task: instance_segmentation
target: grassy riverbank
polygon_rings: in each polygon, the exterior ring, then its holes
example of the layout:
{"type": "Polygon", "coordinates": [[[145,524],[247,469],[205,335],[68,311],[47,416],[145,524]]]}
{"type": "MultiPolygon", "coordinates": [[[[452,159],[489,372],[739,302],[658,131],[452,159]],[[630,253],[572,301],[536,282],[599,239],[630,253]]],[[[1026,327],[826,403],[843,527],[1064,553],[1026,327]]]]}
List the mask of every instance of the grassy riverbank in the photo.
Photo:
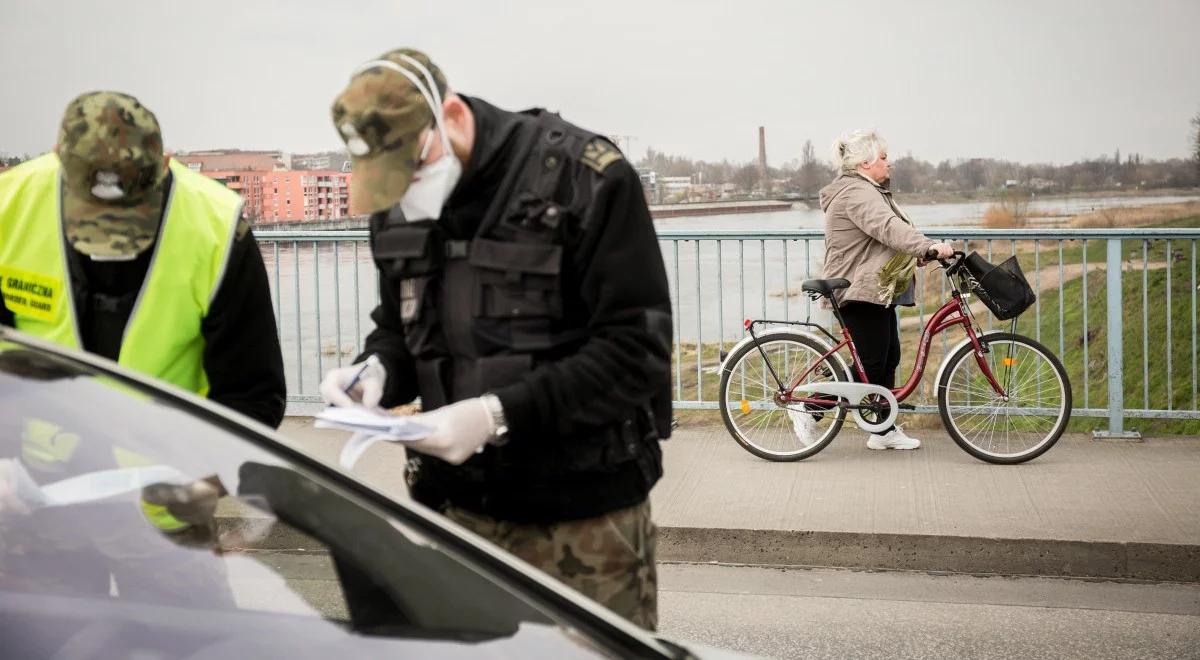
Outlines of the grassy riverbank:
{"type": "MultiPolygon", "coordinates": [[[[1197,409],[1197,385],[1192,373],[1197,307],[1192,241],[1135,240],[1122,243],[1122,309],[1125,376],[1123,391],[1126,409],[1197,409]],[[1169,353],[1171,370],[1166,370],[1169,353]]],[[[1061,357],[1070,377],[1077,407],[1104,408],[1107,404],[1107,336],[1106,240],[1064,243],[1060,254],[1058,242],[1006,241],[993,243],[991,261],[997,264],[1015,252],[1028,280],[1039,292],[1039,303],[1019,317],[1017,332],[1036,338],[1061,357]],[[1086,339],[1083,331],[1086,298],[1086,339]],[[1083,276],[1086,262],[1087,281],[1083,276]]],[[[1200,434],[1200,420],[1129,420],[1126,425],[1150,434],[1167,433],[1200,434]]],[[[907,350],[900,372],[905,375],[911,367],[913,336],[918,333],[918,310],[904,310],[901,319],[912,318],[901,338],[907,350]]],[[[946,296],[940,273],[926,280],[923,293],[927,311],[935,308],[946,296]]],[[[1142,225],[1169,228],[1200,228],[1200,213],[1142,225]]],[[[977,317],[984,328],[1003,329],[1011,324],[997,321],[976,302],[977,317]]],[[[1081,418],[1072,421],[1071,430],[1085,431],[1105,427],[1105,420],[1081,418]]],[[[986,256],[985,245],[970,245],[986,256]]],[[[1131,222],[1144,216],[1129,214],[1125,219],[1131,222]]],[[[930,357],[931,362],[941,358],[941,353],[930,357]]]]}
{"type": "MultiPolygon", "coordinates": [[[[1009,198],[1015,194],[1013,190],[982,190],[977,191],[934,193],[894,193],[898,203],[909,205],[918,204],[962,203],[994,201],[1009,198]]],[[[1200,194],[1200,190],[1193,188],[1147,190],[1125,189],[1101,190],[1067,193],[1039,193],[1034,197],[1030,197],[1028,192],[1019,193],[1029,201],[1038,201],[1068,199],[1086,197],[1090,198],[1103,197],[1161,197],[1200,194]]]]}

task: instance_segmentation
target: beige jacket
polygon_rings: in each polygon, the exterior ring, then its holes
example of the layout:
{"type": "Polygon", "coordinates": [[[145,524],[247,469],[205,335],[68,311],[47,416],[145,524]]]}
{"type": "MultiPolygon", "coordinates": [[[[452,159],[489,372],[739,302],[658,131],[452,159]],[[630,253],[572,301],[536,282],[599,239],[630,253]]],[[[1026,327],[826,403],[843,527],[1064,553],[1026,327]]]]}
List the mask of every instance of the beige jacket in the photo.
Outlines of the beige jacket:
{"type": "Polygon", "coordinates": [[[882,304],[880,300],[879,272],[892,256],[899,252],[921,258],[935,242],[916,230],[891,200],[891,192],[856,173],[841,175],[820,191],[820,203],[825,215],[825,232],[826,248],[823,278],[846,278],[851,282],[851,287],[836,292],[838,305],[854,300],[882,304]]]}

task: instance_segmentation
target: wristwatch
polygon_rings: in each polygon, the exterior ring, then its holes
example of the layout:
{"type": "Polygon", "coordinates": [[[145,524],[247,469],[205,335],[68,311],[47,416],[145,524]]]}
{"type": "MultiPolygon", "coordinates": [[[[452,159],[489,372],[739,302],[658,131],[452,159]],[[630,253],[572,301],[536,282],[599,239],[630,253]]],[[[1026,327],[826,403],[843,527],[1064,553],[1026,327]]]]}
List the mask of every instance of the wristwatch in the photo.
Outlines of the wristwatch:
{"type": "Polygon", "coordinates": [[[491,444],[499,446],[507,443],[508,439],[507,435],[509,431],[502,404],[497,396],[491,393],[487,393],[481,396],[481,399],[490,413],[493,429],[492,437],[489,441],[491,444]]]}

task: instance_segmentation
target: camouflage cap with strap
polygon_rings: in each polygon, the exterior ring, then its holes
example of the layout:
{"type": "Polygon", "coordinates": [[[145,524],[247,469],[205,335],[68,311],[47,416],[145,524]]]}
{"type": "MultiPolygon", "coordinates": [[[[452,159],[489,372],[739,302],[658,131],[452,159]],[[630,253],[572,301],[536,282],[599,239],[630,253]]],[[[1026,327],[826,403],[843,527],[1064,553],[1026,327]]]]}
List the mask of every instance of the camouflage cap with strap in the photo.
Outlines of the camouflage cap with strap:
{"type": "Polygon", "coordinates": [[[352,159],[351,208],[352,213],[369,213],[389,208],[398,202],[407,190],[420,159],[420,132],[434,121],[432,91],[426,74],[433,79],[439,97],[445,97],[447,87],[442,71],[424,54],[414,49],[395,49],[367,62],[356,71],[346,89],[336,98],[332,107],[333,123],[345,142],[352,159]]]}
{"type": "Polygon", "coordinates": [[[130,258],[152,245],[159,225],[166,171],[160,126],[154,115],[132,96],[116,92],[87,92],[72,101],[64,113],[56,151],[62,164],[63,180],[63,220],[66,239],[75,249],[98,258],[130,258]]]}

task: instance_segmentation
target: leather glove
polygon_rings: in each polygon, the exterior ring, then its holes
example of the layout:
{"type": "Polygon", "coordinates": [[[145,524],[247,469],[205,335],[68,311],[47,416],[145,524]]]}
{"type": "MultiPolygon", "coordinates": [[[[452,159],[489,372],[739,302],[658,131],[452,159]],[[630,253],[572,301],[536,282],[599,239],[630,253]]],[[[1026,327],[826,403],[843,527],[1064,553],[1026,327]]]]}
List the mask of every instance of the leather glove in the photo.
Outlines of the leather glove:
{"type": "Polygon", "coordinates": [[[490,410],[481,398],[477,397],[458,402],[430,412],[415,415],[412,420],[435,428],[431,434],[419,440],[405,443],[423,453],[431,455],[456,465],[460,464],[482,449],[484,445],[494,438],[496,431],[490,410]]]}
{"type": "Polygon", "coordinates": [[[376,355],[372,354],[365,361],[348,366],[330,370],[319,385],[319,391],[324,401],[330,405],[348,407],[360,404],[369,408],[376,408],[383,396],[387,375],[386,369],[376,355]]]}

